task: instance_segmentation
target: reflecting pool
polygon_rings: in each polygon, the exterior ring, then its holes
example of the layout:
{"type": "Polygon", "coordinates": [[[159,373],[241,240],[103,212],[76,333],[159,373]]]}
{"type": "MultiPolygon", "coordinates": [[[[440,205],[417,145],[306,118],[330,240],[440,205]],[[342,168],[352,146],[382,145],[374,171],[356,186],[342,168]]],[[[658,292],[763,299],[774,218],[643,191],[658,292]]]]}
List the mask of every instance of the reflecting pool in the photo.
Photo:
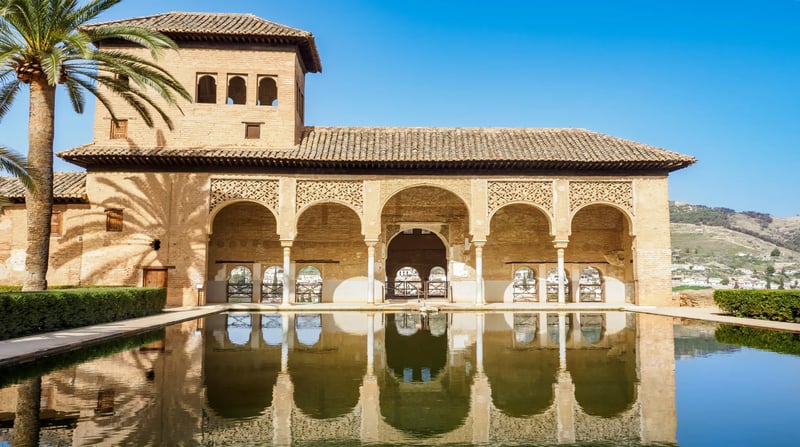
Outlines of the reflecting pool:
{"type": "Polygon", "coordinates": [[[52,359],[0,372],[0,446],[38,438],[41,445],[357,445],[364,444],[387,445],[790,445],[799,442],[795,418],[800,405],[800,335],[676,321],[670,318],[618,312],[564,313],[337,313],[227,313],[177,325],[130,342],[140,346],[121,345],[68,354],[85,360],[70,367],[52,359]],[[19,410],[38,401],[38,418],[19,410]]]}

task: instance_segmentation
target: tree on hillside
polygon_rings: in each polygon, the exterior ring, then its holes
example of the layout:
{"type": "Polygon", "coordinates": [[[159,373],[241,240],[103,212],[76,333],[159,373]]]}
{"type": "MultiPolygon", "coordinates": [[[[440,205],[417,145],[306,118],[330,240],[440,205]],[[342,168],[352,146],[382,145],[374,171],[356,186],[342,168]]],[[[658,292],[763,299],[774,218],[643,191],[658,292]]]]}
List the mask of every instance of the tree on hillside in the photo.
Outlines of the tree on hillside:
{"type": "Polygon", "coordinates": [[[34,189],[26,193],[27,230],[26,275],[22,290],[43,290],[47,288],[46,278],[49,255],[50,224],[53,200],[53,152],[55,93],[58,84],[64,87],[76,112],[83,113],[86,91],[111,111],[113,121],[117,119],[109,105],[107,94],[118,94],[139,114],[147,125],[153,126],[152,110],[159,114],[171,130],[172,122],[162,107],[152,98],[154,92],[168,107],[177,105],[176,95],[191,102],[191,96],[173,76],[153,62],[117,51],[103,51],[92,43],[109,39],[128,41],[148,49],[155,60],[161,50],[177,47],[171,40],[157,32],[139,27],[116,25],[89,27],[84,25],[122,0],[89,0],[81,3],[77,0],[0,0],[0,120],[6,114],[23,85],[29,87],[30,105],[28,162],[34,173],[33,179],[34,189]]]}
{"type": "Polygon", "coordinates": [[[780,256],[781,254],[780,250],[778,248],[774,248],[770,254],[771,257],[776,258],[780,256]]]}

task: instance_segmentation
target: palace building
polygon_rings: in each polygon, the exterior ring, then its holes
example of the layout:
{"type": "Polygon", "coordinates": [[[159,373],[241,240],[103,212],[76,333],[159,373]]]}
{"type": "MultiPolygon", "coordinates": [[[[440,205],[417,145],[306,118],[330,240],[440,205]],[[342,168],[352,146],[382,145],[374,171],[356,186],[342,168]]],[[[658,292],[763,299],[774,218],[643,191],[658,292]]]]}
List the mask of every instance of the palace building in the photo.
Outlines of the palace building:
{"type": "MultiPolygon", "coordinates": [[[[60,157],[85,169],[85,173],[56,173],[49,281],[50,285],[111,285],[166,286],[169,306],[231,301],[293,303],[311,302],[378,303],[388,299],[424,298],[476,304],[513,301],[669,304],[671,295],[668,174],[695,163],[693,157],[583,129],[519,128],[380,128],[307,126],[304,120],[306,75],[323,71],[313,34],[248,15],[175,12],[114,22],[145,26],[161,31],[176,42],[180,50],[165,53],[159,60],[195,96],[193,104],[181,104],[183,115],[174,110],[175,129],[149,128],[120,98],[109,98],[119,122],[99,103],[94,119],[94,142],[59,153],[60,157]]],[[[4,208],[0,223],[0,283],[21,285],[24,274],[25,236],[24,196],[17,181],[3,178],[0,191],[16,203],[4,208]]],[[[102,41],[97,46],[149,57],[148,51],[116,41],[102,41]]]]}

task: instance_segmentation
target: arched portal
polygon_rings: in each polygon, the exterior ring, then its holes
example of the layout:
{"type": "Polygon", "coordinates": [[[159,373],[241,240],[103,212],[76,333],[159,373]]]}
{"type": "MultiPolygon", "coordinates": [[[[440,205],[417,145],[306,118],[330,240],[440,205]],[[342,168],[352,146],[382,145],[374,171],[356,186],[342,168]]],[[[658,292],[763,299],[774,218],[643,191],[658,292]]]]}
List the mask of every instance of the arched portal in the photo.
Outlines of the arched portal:
{"type": "Polygon", "coordinates": [[[386,285],[386,297],[394,298],[393,283],[398,271],[407,266],[416,269],[425,286],[423,296],[444,298],[450,296],[450,291],[456,287],[451,269],[458,263],[458,280],[474,285],[474,279],[470,275],[467,262],[471,261],[474,266],[474,260],[465,254],[465,240],[469,240],[469,211],[463,199],[454,193],[443,188],[425,185],[407,188],[394,193],[384,204],[381,217],[382,239],[386,244],[384,278],[386,285]],[[437,273],[436,279],[431,279],[431,273],[437,273]]]}
{"type": "Polygon", "coordinates": [[[492,400],[493,405],[506,415],[513,417],[526,417],[543,413],[552,406],[555,397],[554,386],[559,366],[559,350],[542,348],[537,338],[539,314],[513,314],[513,328],[506,323],[504,314],[487,314],[485,318],[484,347],[484,367],[491,384],[492,400]]]}
{"type": "MultiPolygon", "coordinates": [[[[579,276],[586,267],[592,267],[597,270],[596,275],[602,274],[599,292],[602,301],[614,303],[634,302],[633,290],[634,278],[633,249],[633,238],[630,233],[630,225],[628,217],[620,210],[610,205],[594,204],[580,209],[572,218],[569,243],[565,251],[565,262],[575,268],[569,272],[579,276]]],[[[595,301],[599,293],[595,291],[591,295],[595,301]]]]}
{"type": "Polygon", "coordinates": [[[468,352],[448,354],[447,316],[443,314],[423,315],[416,313],[386,314],[385,340],[386,368],[378,372],[381,414],[390,426],[417,436],[429,436],[450,432],[463,425],[470,411],[470,388],[475,369],[465,366],[474,364],[474,358],[460,358],[468,352]]]}
{"type": "MultiPolygon", "coordinates": [[[[443,267],[447,262],[446,250],[444,245],[438,236],[429,231],[420,229],[412,229],[404,231],[393,238],[388,247],[386,266],[388,276],[392,279],[387,288],[387,298],[416,298],[427,297],[429,281],[426,281],[422,278],[429,278],[434,269],[441,275],[443,267]]],[[[437,296],[443,296],[441,281],[437,281],[437,296]]]]}
{"type": "MultiPolygon", "coordinates": [[[[367,269],[367,248],[362,234],[360,217],[349,207],[336,203],[324,202],[306,208],[298,218],[297,225],[297,235],[291,249],[298,273],[306,267],[312,266],[319,271],[321,283],[313,286],[315,290],[308,290],[321,302],[332,302],[337,299],[355,301],[359,293],[365,293],[366,285],[364,276],[367,269]]],[[[299,302],[308,297],[298,288],[295,293],[295,300],[299,302]]],[[[299,288],[301,279],[299,275],[296,279],[299,288]]]]}
{"type": "Polygon", "coordinates": [[[234,269],[240,267],[248,269],[251,275],[250,284],[252,291],[249,295],[251,300],[257,300],[260,295],[264,272],[268,266],[282,264],[283,253],[277,232],[277,222],[271,211],[261,204],[252,202],[239,202],[229,204],[217,212],[211,225],[211,233],[208,248],[208,269],[207,302],[222,302],[227,300],[230,280],[241,276],[232,274],[234,269]]]}
{"type": "Polygon", "coordinates": [[[527,276],[526,267],[533,275],[540,265],[557,262],[557,253],[553,245],[553,238],[550,232],[550,220],[544,212],[533,205],[521,204],[511,204],[498,209],[491,218],[490,231],[484,249],[484,274],[487,302],[536,301],[540,299],[537,292],[535,276],[527,276]]]}
{"type": "Polygon", "coordinates": [[[288,367],[292,382],[294,403],[303,414],[315,419],[330,419],[350,414],[359,402],[359,388],[366,372],[366,365],[363,354],[367,336],[348,333],[337,327],[333,314],[295,314],[295,343],[288,359],[288,367]]]}

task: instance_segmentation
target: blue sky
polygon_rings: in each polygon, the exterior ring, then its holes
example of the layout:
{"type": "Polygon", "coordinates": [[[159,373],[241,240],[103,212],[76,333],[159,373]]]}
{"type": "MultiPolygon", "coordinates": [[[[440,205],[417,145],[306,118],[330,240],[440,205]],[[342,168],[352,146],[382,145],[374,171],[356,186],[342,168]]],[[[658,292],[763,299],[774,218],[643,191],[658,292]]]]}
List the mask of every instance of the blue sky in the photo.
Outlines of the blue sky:
{"type": "MultiPolygon", "coordinates": [[[[479,127],[581,127],[692,155],[699,163],[670,175],[670,199],[693,203],[764,212],[786,217],[800,215],[800,90],[800,2],[795,0],[655,0],[645,1],[553,0],[545,1],[323,0],[175,1],[125,0],[101,18],[114,19],[172,11],[245,12],[314,33],[323,62],[323,73],[307,75],[306,120],[308,125],[479,127]]],[[[91,141],[91,108],[82,117],[71,111],[65,97],[58,100],[55,150],[62,150],[91,141]]],[[[24,153],[26,146],[27,96],[20,96],[11,114],[0,123],[0,142],[24,153]]],[[[56,169],[77,169],[59,160],[56,169]]]]}

